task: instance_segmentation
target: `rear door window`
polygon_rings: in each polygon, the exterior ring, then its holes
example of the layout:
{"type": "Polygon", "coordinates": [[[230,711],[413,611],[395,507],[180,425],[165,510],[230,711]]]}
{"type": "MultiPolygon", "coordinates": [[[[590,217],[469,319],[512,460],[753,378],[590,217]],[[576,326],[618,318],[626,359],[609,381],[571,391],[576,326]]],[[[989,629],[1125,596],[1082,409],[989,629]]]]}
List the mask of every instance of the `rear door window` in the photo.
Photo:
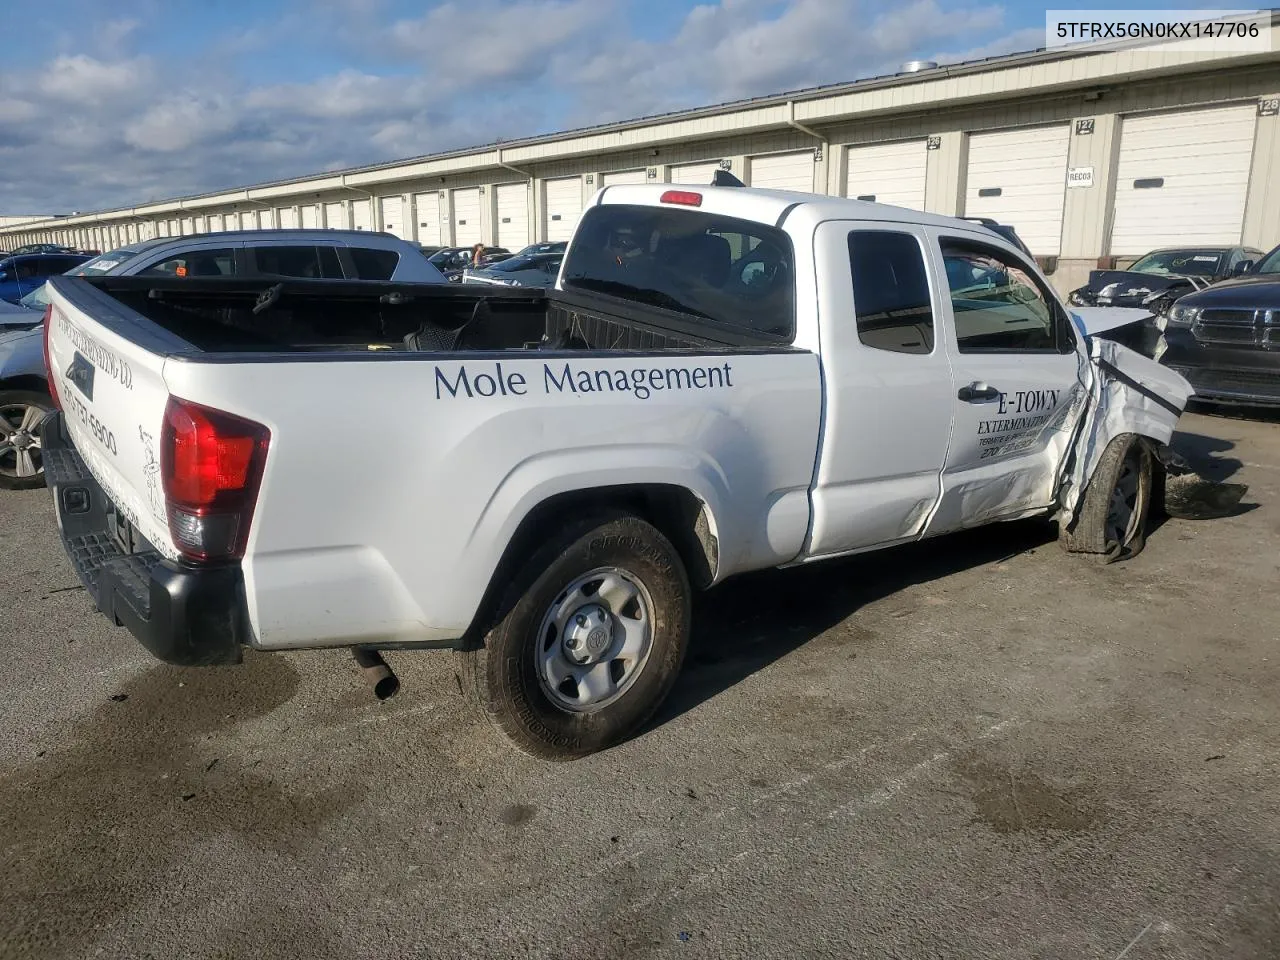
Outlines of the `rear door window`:
{"type": "Polygon", "coordinates": [[[562,283],[568,289],[601,293],[677,312],[764,339],[790,343],[795,331],[794,255],[789,236],[772,226],[686,208],[604,205],[591,208],[583,217],[565,260],[562,283]]]}
{"type": "Polygon", "coordinates": [[[140,271],[138,276],[177,277],[212,277],[236,275],[235,253],[232,248],[190,251],[167,258],[140,271]]]}
{"type": "Polygon", "coordinates": [[[335,248],[327,245],[309,245],[283,246],[270,245],[250,248],[249,253],[255,264],[256,273],[265,276],[318,279],[343,279],[344,275],[335,248]]]}
{"type": "Polygon", "coordinates": [[[876,230],[856,230],[849,233],[848,242],[857,328],[860,341],[867,346],[899,353],[930,354],[934,344],[933,311],[923,252],[917,238],[908,233],[876,230]]]}
{"type": "Polygon", "coordinates": [[[357,278],[365,280],[390,280],[395,272],[400,256],[396,251],[354,247],[348,248],[356,273],[357,278]]]}

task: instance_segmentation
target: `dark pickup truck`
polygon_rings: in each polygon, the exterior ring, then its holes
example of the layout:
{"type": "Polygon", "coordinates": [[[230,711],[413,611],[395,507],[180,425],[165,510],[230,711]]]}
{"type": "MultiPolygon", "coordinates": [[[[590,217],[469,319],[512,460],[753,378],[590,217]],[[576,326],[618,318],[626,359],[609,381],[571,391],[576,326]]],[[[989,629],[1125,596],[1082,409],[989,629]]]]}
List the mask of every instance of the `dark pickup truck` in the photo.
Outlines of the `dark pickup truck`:
{"type": "Polygon", "coordinates": [[[1169,312],[1154,358],[1184,376],[1192,385],[1198,399],[1220,403],[1280,406],[1280,247],[1275,248],[1248,275],[1223,282],[1178,299],[1169,312]]]}

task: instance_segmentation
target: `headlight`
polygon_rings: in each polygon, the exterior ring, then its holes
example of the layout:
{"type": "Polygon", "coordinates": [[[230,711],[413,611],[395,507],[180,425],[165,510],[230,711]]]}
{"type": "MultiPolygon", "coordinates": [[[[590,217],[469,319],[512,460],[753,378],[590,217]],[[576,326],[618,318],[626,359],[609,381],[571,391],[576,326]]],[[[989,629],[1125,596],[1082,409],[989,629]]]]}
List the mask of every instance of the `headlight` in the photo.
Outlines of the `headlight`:
{"type": "Polygon", "coordinates": [[[1073,291],[1068,295],[1068,300],[1071,305],[1087,306],[1087,304],[1078,291],[1073,291]]]}
{"type": "Polygon", "coordinates": [[[1180,305],[1175,303],[1168,313],[1168,328],[1190,328],[1201,314],[1201,308],[1190,306],[1180,305]]]}

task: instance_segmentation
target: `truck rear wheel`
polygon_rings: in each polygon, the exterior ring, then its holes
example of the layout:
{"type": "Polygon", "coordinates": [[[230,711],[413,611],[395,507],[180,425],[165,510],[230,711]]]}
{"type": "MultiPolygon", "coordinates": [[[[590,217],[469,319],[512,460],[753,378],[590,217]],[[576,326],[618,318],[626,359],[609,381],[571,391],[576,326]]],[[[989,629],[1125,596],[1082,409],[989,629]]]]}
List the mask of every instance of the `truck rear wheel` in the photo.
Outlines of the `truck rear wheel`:
{"type": "Polygon", "coordinates": [[[44,417],[53,409],[53,401],[48,395],[26,390],[0,390],[0,489],[27,489],[43,486],[45,482],[39,426],[44,417]]]}
{"type": "Polygon", "coordinates": [[[1099,555],[1107,562],[1124,559],[1137,555],[1144,547],[1155,479],[1152,453],[1147,444],[1136,434],[1121,434],[1112,439],[1099,460],[1080,504],[1075,524],[1060,531],[1060,542],[1067,551],[1099,555]]]}
{"type": "Polygon", "coordinates": [[[487,716],[520,750],[545,759],[570,760],[613,746],[634,734],[648,721],[668,694],[683,662],[690,629],[690,588],[683,563],[669,540],[653,526],[634,516],[611,513],[564,526],[523,564],[500,608],[502,617],[488,632],[481,647],[464,653],[465,671],[487,716]]]}

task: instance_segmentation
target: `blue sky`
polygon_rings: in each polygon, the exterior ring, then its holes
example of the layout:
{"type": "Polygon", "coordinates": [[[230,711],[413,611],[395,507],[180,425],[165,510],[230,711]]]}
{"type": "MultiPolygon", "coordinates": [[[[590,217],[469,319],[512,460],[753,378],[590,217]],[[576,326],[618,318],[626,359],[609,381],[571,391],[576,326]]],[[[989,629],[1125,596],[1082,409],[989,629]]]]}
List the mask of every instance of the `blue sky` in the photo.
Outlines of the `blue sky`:
{"type": "Polygon", "coordinates": [[[17,37],[0,60],[0,213],[65,212],[126,205],[716,102],[892,72],[905,60],[919,57],[953,61],[1043,46],[1044,5],[980,0],[454,0],[431,2],[400,0],[113,0],[3,0],[0,4],[0,36],[17,37]]]}

